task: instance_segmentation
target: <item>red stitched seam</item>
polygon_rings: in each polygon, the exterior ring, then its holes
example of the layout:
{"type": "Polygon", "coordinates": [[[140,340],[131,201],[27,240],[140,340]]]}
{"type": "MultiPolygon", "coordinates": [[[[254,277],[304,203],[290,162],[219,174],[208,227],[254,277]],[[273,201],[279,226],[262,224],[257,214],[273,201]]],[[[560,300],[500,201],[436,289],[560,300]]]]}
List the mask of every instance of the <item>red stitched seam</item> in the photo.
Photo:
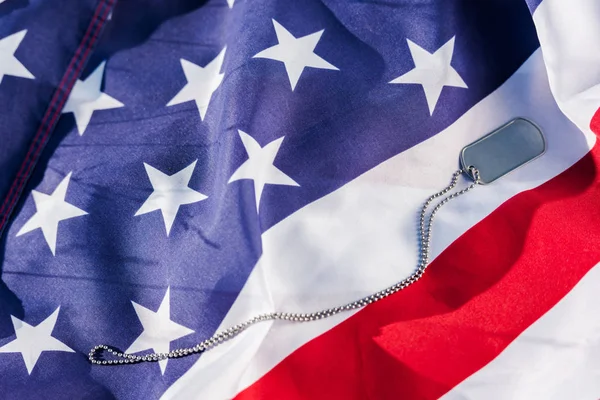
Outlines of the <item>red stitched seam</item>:
{"type": "MultiPolygon", "coordinates": [[[[73,86],[80,72],[84,65],[83,59],[84,60],[86,59],[94,43],[97,39],[100,32],[100,28],[105,21],[107,14],[111,7],[106,7],[104,14],[100,18],[98,27],[89,41],[89,44],[86,48],[85,52],[81,58],[82,61],[77,67],[74,74],[72,74],[72,78],[67,87],[73,86]]],[[[61,101],[57,108],[58,112],[54,113],[53,117],[48,125],[50,128],[61,114],[60,112],[68,98],[68,96],[63,96],[61,101]]],[[[50,131],[47,129],[47,133],[50,131]]]]}
{"type": "MultiPolygon", "coordinates": [[[[82,40],[70,62],[65,73],[62,78],[55,93],[52,98],[47,110],[34,137],[22,164],[4,202],[0,208],[0,213],[3,212],[9,200],[12,196],[14,190],[18,188],[20,184],[17,185],[19,178],[24,175],[23,169],[28,165],[31,154],[37,145],[40,134],[46,126],[46,119],[51,115],[57,111],[53,109],[63,89],[67,77],[71,76],[73,66],[78,60],[81,50],[82,44],[86,42],[93,26],[94,26],[103,2],[100,2],[95,11],[95,12],[82,40]]],[[[4,219],[0,223],[0,227],[4,224],[4,219]]]]}
{"type": "Polygon", "coordinates": [[[0,223],[0,233],[15,203],[18,198],[18,194],[21,190],[38,158],[53,125],[60,114],[62,109],[75,82],[78,77],[87,57],[99,35],[101,29],[105,22],[109,12],[116,0],[101,0],[97,7],[90,23],[79,46],[71,60],[54,96],[51,101],[47,111],[34,137],[23,162],[7,195],[4,202],[0,208],[0,215],[5,209],[6,211],[0,223]],[[46,120],[52,115],[50,122],[46,125],[46,120]],[[29,162],[31,154],[35,150],[33,158],[29,162]],[[98,15],[103,8],[105,10],[101,16],[98,15]],[[85,50],[83,56],[79,56],[84,48],[85,50]],[[90,39],[90,34],[95,27],[94,32],[90,39]],[[79,62],[79,63],[73,72],[74,65],[79,62]],[[68,80],[66,87],[65,86],[65,80],[68,80]],[[62,100],[58,100],[62,94],[62,100]],[[58,107],[55,104],[59,101],[58,107]],[[22,171],[27,168],[25,172],[22,171]]]}
{"type": "MultiPolygon", "coordinates": [[[[29,174],[29,169],[24,173],[23,169],[27,166],[31,164],[29,161],[32,151],[38,146],[39,140],[39,135],[43,132],[45,127],[47,128],[46,119],[51,115],[56,115],[57,111],[55,108],[57,100],[62,93],[67,77],[71,77],[73,73],[73,65],[79,61],[79,56],[82,48],[87,46],[82,46],[89,38],[91,31],[97,20],[98,14],[104,5],[104,1],[101,1],[98,5],[82,40],[70,62],[65,73],[62,78],[46,112],[34,137],[22,164],[4,203],[0,209],[0,214],[4,210],[8,201],[12,196],[14,190],[18,189],[18,191],[23,184],[17,181],[23,176],[29,174]]],[[[0,228],[5,221],[5,217],[0,223],[0,228]]],[[[13,205],[11,200],[9,210],[13,205]]]]}
{"type": "MultiPolygon", "coordinates": [[[[46,140],[50,131],[56,120],[61,114],[60,110],[61,111],[65,103],[69,96],[63,96],[59,104],[56,108],[56,112],[54,113],[52,118],[48,124],[46,125],[46,129],[42,138],[38,143],[40,144],[37,147],[36,152],[33,157],[34,162],[38,157],[40,152],[43,147],[42,145],[46,140]]],[[[84,64],[82,61],[77,67],[74,73],[71,74],[71,78],[66,87],[69,88],[73,85],[77,78],[84,64]]],[[[100,29],[97,29],[94,34],[90,40],[90,44],[93,44],[97,38],[99,34],[100,29]]],[[[84,54],[81,58],[81,60],[84,60],[91,49],[91,46],[88,45],[84,54]]],[[[26,177],[28,175],[34,163],[30,163],[27,171],[25,175],[26,177]]]]}

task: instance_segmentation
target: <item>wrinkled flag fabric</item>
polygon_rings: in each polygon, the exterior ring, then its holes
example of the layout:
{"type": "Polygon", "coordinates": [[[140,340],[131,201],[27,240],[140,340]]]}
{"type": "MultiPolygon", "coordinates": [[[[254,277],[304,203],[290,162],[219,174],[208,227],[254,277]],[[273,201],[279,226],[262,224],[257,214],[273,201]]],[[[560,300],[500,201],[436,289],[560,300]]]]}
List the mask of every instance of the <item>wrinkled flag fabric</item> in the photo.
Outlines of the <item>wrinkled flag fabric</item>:
{"type": "Polygon", "coordinates": [[[445,0],[441,1],[242,0],[2,0],[0,4],[0,398],[95,399],[590,399],[600,398],[600,297],[600,192],[596,136],[600,131],[600,4],[595,0],[445,0]],[[203,354],[151,363],[112,367],[92,365],[86,358],[90,347],[104,342],[136,355],[193,346],[215,333],[267,311],[310,313],[356,300],[408,277],[418,265],[417,214],[425,198],[447,185],[463,147],[518,116],[539,124],[547,141],[546,154],[492,184],[479,187],[441,209],[432,228],[432,261],[421,281],[367,307],[309,323],[263,322],[203,354]]]}

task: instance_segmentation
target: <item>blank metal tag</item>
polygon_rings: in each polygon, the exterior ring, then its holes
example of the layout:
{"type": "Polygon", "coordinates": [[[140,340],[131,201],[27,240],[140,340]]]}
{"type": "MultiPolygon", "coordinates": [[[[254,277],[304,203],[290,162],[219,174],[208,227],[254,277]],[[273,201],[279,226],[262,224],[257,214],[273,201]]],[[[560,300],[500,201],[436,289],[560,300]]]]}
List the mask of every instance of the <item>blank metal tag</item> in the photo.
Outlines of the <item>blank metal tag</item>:
{"type": "Polygon", "coordinates": [[[480,183],[488,184],[540,156],[545,152],[546,146],[544,137],[539,127],[533,123],[523,118],[516,118],[480,139],[466,146],[461,152],[460,160],[463,170],[473,165],[480,173],[480,183]]]}

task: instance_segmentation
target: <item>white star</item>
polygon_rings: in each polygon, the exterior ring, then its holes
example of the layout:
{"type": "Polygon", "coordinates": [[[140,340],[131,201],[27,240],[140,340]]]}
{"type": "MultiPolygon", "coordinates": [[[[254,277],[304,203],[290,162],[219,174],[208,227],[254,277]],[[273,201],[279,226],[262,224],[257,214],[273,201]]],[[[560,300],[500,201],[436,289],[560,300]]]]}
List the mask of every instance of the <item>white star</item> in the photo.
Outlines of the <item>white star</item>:
{"type": "Polygon", "coordinates": [[[299,38],[294,37],[286,28],[273,19],[273,23],[278,41],[278,44],[262,51],[255,55],[253,58],[265,58],[283,62],[293,91],[297,84],[304,68],[309,67],[321,69],[336,70],[340,70],[313,52],[322,35],[324,30],[319,31],[299,38]]]}
{"type": "Polygon", "coordinates": [[[6,37],[0,40],[0,84],[4,76],[5,75],[33,79],[34,77],[15,56],[14,54],[27,33],[26,29],[6,37]]]}
{"type": "Polygon", "coordinates": [[[36,229],[41,228],[44,237],[53,255],[55,256],[58,226],[59,222],[68,219],[88,214],[86,212],[65,201],[65,197],[72,172],[70,172],[59,184],[51,195],[45,194],[32,189],[32,194],[35,204],[37,212],[27,221],[19,231],[16,236],[20,236],[36,229]]]}
{"type": "Polygon", "coordinates": [[[235,0],[227,0],[227,2],[229,6],[229,8],[232,8],[234,4],[235,0]]]}
{"type": "MultiPolygon", "coordinates": [[[[132,301],[136,313],[143,327],[143,331],[125,352],[129,353],[134,353],[149,349],[157,353],[166,353],[170,352],[170,342],[195,332],[194,331],[171,320],[170,317],[170,288],[167,288],[166,294],[160,305],[158,310],[155,312],[132,301]]],[[[163,375],[167,365],[167,359],[158,362],[163,375]]]]}
{"type": "Polygon", "coordinates": [[[396,84],[421,84],[424,90],[430,113],[432,115],[444,86],[467,88],[466,84],[458,73],[451,65],[454,49],[455,37],[453,37],[433,54],[430,53],[413,42],[407,39],[408,44],[413,60],[415,64],[415,68],[390,82],[396,84]]]}
{"type": "Polygon", "coordinates": [[[238,130],[241,139],[249,158],[233,173],[228,183],[244,179],[249,179],[254,181],[256,207],[258,212],[261,197],[265,184],[272,184],[292,186],[301,186],[287,175],[273,165],[275,159],[284,138],[284,136],[271,142],[261,148],[257,141],[245,132],[238,130]]]}
{"type": "Polygon", "coordinates": [[[63,114],[73,112],[79,135],[83,135],[91,119],[93,112],[97,110],[104,110],[124,107],[124,104],[105,93],[101,91],[101,86],[106,62],[102,62],[85,80],[77,80],[62,112],[63,114]]]}
{"type": "Polygon", "coordinates": [[[53,313],[42,322],[35,327],[11,315],[12,322],[17,338],[1,347],[0,348],[0,353],[21,353],[29,375],[35,366],[42,352],[47,351],[52,351],[75,352],[73,350],[60,341],[53,337],[51,335],[56,323],[60,307],[58,307],[53,313]]]}
{"type": "Polygon", "coordinates": [[[204,67],[201,67],[184,59],[180,60],[186,79],[188,83],[168,102],[167,106],[179,104],[194,100],[202,120],[205,118],[210,101],[213,94],[218,88],[223,80],[224,74],[220,72],[223,64],[226,48],[224,48],[215,58],[204,67]]]}
{"type": "Polygon", "coordinates": [[[190,204],[198,202],[207,198],[207,196],[188,187],[189,182],[193,173],[197,160],[173,175],[168,175],[145,163],[144,165],[150,181],[153,187],[153,191],[134,216],[136,216],[148,213],[157,210],[161,210],[166,230],[168,237],[180,206],[186,204],[190,204]]]}

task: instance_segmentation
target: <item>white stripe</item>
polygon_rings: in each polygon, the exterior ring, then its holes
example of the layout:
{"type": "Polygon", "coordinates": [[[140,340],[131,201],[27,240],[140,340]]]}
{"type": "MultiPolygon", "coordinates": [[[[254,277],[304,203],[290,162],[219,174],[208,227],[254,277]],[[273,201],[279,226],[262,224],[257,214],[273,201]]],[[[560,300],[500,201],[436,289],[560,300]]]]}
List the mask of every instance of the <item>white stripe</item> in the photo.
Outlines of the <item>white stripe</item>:
{"type": "MultiPolygon", "coordinates": [[[[469,111],[458,121],[441,133],[385,162],[336,191],[303,208],[263,234],[263,255],[224,321],[222,328],[236,324],[260,312],[277,311],[309,312],[351,301],[387,286],[409,275],[415,267],[417,246],[415,228],[417,211],[426,196],[446,185],[453,171],[457,169],[459,149],[515,116],[527,117],[540,124],[546,136],[548,149],[544,156],[491,185],[481,187],[443,208],[434,226],[433,241],[434,256],[506,200],[519,192],[535,187],[562,172],[587,153],[595,139],[592,135],[584,136],[559,110],[551,95],[541,55],[538,51],[500,88],[469,111]]],[[[304,324],[282,323],[262,323],[233,340],[208,352],[164,394],[165,399],[185,398],[222,399],[231,397],[257,380],[293,351],[316,336],[330,329],[352,314],[348,313],[331,319],[304,324]]]]}
{"type": "Polygon", "coordinates": [[[560,107],[567,116],[584,131],[589,131],[590,119],[598,109],[600,101],[600,0],[544,0],[538,7],[533,15],[545,62],[552,91],[560,107]]]}
{"type": "Polygon", "coordinates": [[[492,362],[447,393],[442,399],[449,400],[484,399],[489,400],[502,399],[521,400],[541,399],[548,400],[590,400],[600,398],[600,297],[597,292],[600,285],[600,266],[596,265],[573,290],[554,307],[519,336],[492,362]]]}

